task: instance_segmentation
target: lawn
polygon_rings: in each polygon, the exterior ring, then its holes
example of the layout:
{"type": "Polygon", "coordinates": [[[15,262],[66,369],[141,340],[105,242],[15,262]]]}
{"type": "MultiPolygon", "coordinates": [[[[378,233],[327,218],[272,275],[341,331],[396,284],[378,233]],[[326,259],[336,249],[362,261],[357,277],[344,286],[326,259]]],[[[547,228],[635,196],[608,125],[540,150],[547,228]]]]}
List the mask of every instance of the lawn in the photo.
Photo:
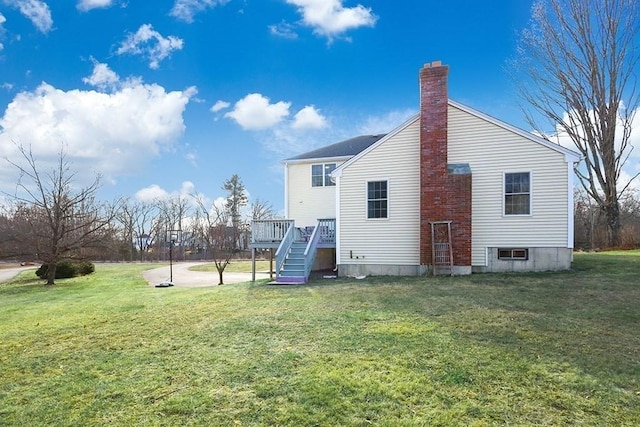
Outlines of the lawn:
{"type": "MultiPolygon", "coordinates": [[[[249,260],[231,260],[229,264],[225,268],[224,272],[252,272],[252,262],[249,260]]],[[[195,271],[212,272],[218,272],[214,263],[209,263],[205,264],[195,265],[189,269],[195,271]]],[[[256,271],[261,272],[269,272],[270,264],[268,260],[256,260],[256,271]]],[[[273,264],[275,265],[275,260],[273,264]]]]}
{"type": "Polygon", "coordinates": [[[631,253],[577,254],[573,271],[535,274],[487,274],[464,277],[347,279],[318,281],[302,286],[267,286],[261,283],[190,289],[148,287],[140,275],[145,265],[99,265],[94,276],[63,280],[47,289],[28,271],[0,288],[0,425],[33,426],[124,425],[193,425],[392,426],[545,425],[640,426],[640,252],[631,253]]]}

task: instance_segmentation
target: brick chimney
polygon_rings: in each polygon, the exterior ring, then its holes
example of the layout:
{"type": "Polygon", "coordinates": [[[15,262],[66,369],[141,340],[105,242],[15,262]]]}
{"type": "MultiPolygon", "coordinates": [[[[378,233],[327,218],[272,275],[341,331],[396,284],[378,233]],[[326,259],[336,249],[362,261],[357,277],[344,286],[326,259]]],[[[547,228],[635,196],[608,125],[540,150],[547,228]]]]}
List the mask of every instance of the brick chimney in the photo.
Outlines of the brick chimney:
{"type": "Polygon", "coordinates": [[[432,250],[430,222],[439,221],[451,221],[453,254],[456,273],[471,273],[471,175],[469,165],[448,165],[448,95],[447,80],[449,67],[437,61],[425,65],[420,71],[420,135],[421,189],[420,212],[421,217],[420,236],[420,265],[432,265],[432,250]]]}

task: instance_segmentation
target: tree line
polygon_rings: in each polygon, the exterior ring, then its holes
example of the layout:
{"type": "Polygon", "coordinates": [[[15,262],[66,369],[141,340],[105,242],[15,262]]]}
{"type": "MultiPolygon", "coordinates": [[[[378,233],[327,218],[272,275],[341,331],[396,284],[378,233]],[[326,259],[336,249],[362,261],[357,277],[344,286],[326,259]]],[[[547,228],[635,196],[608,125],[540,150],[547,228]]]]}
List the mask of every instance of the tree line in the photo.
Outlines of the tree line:
{"type": "Polygon", "coordinates": [[[150,201],[142,201],[127,197],[104,203],[96,199],[101,177],[97,174],[90,184],[77,189],[76,172],[72,170],[64,149],[60,149],[55,166],[49,172],[41,169],[29,147],[18,146],[21,160],[7,160],[19,174],[14,194],[3,193],[6,201],[0,208],[0,259],[12,259],[23,262],[37,262],[49,265],[47,284],[54,284],[56,264],[62,260],[129,261],[167,261],[171,251],[177,260],[213,260],[219,273],[219,283],[223,284],[223,272],[232,257],[240,256],[249,248],[251,221],[274,218],[273,207],[267,202],[257,199],[250,204],[244,184],[238,175],[234,175],[223,183],[221,189],[227,192],[224,203],[217,204],[200,194],[175,195],[150,201]]]}

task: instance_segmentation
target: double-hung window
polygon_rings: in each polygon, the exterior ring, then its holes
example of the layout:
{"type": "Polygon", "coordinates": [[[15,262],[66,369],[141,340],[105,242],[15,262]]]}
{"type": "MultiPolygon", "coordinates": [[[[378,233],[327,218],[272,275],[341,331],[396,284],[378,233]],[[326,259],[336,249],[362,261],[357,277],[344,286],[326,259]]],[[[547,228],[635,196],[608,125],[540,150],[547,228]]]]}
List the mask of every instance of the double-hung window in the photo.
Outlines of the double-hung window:
{"type": "Polygon", "coordinates": [[[388,181],[369,181],[367,184],[367,219],[375,219],[388,218],[388,181]]]}
{"type": "Polygon", "coordinates": [[[328,163],[324,164],[314,164],[311,169],[312,187],[336,186],[333,182],[332,183],[330,174],[336,167],[336,163],[328,163]]]}
{"type": "Polygon", "coordinates": [[[520,172],[516,173],[504,173],[504,215],[529,215],[531,212],[531,176],[530,172],[520,172]]]}

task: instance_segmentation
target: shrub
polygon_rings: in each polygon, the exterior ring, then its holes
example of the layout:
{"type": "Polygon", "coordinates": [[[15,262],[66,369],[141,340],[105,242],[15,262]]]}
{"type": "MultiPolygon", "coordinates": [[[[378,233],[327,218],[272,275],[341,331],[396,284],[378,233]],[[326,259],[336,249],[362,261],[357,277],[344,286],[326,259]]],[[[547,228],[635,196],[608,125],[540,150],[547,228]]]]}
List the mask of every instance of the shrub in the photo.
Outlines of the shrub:
{"type": "MultiPolygon", "coordinates": [[[[66,260],[60,261],[56,264],[56,270],[55,279],[60,279],[91,274],[95,271],[95,267],[93,263],[89,261],[73,261],[66,260]]],[[[35,273],[39,278],[46,279],[49,267],[49,264],[43,264],[35,273]]]]}

